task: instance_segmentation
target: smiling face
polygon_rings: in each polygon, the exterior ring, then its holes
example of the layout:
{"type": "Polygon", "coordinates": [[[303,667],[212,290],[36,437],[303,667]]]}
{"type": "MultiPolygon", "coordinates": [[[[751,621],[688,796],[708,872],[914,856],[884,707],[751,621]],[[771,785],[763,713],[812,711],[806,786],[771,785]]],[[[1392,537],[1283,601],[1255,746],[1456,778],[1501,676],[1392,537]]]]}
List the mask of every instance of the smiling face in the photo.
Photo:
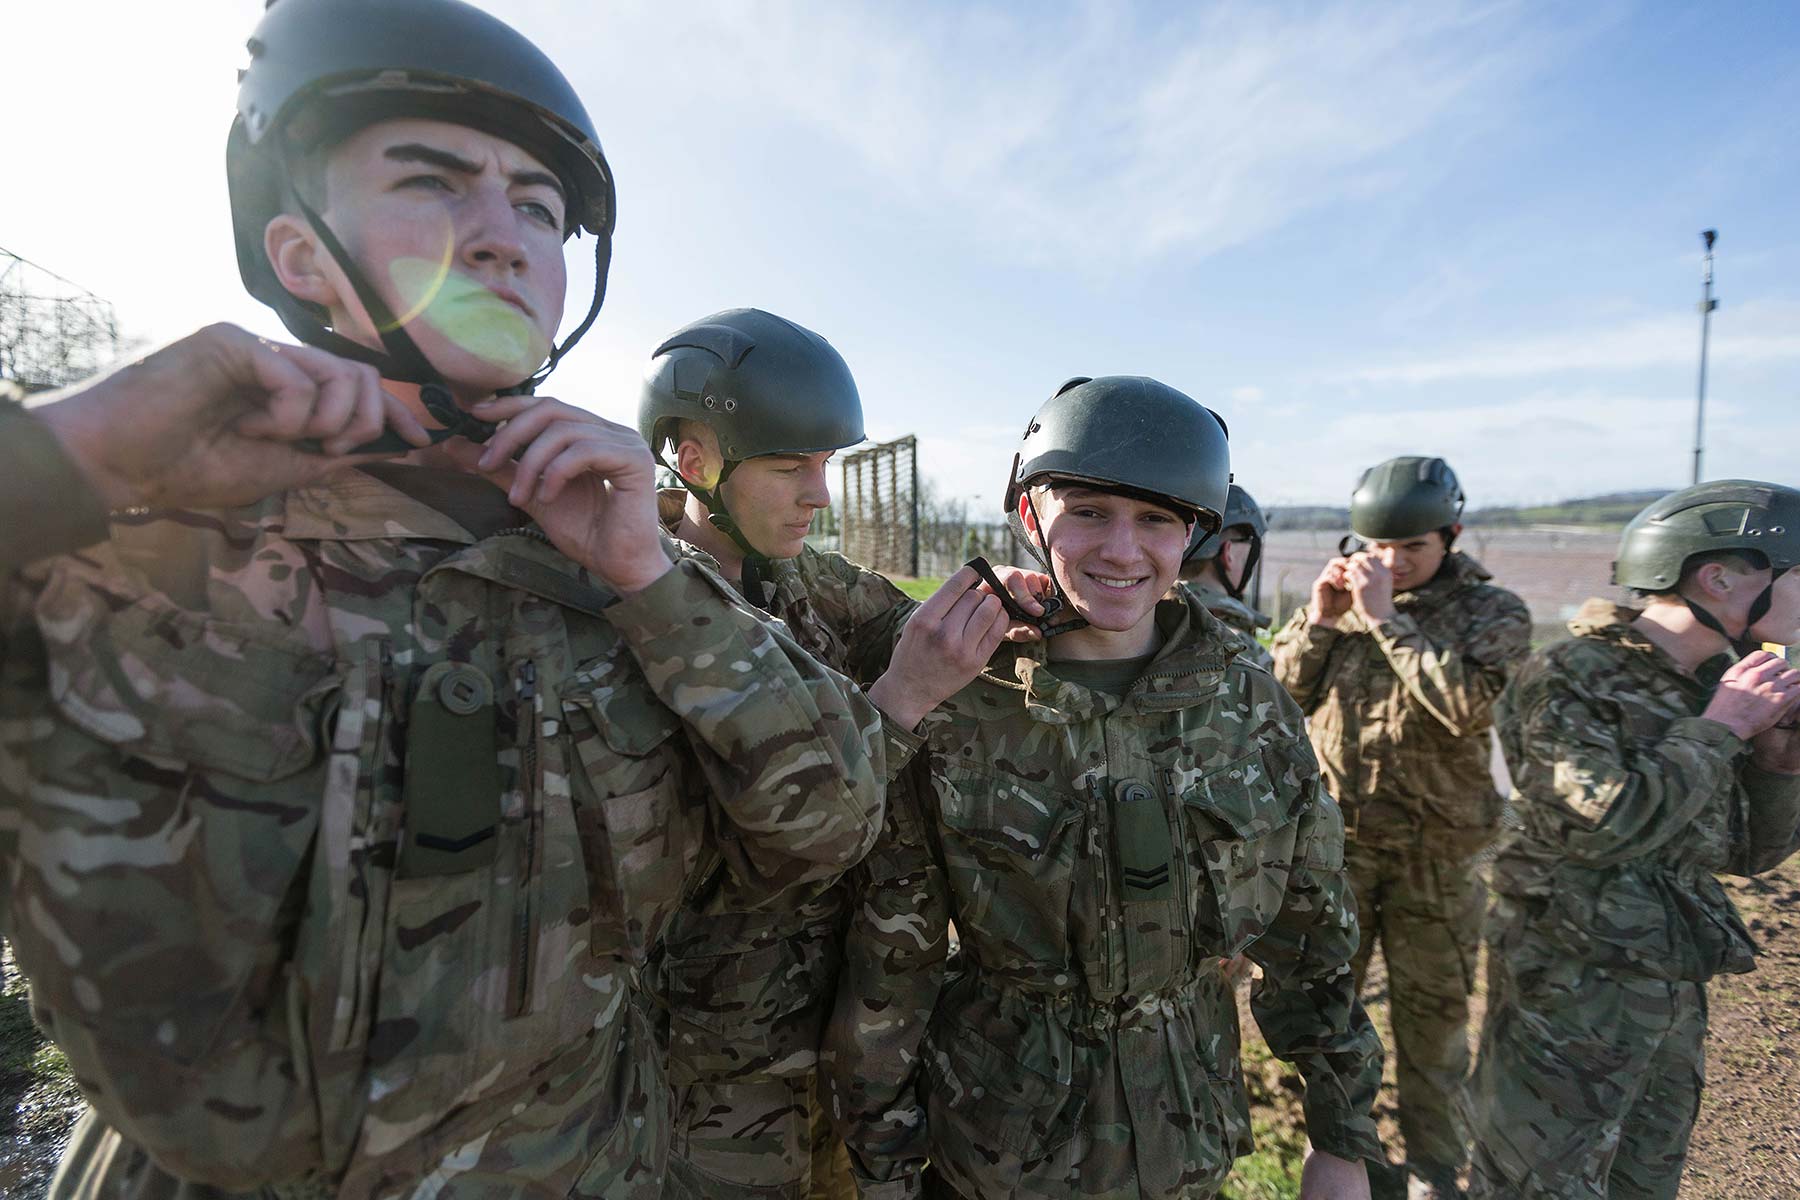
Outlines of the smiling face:
{"type": "Polygon", "coordinates": [[[1081,486],[1055,485],[1031,489],[1031,498],[1020,497],[1021,518],[1031,530],[1040,518],[1056,575],[1078,612],[1096,629],[1115,632],[1135,631],[1152,619],[1153,609],[1177,577],[1191,526],[1175,509],[1143,500],[1081,486]]]}
{"type": "Polygon", "coordinates": [[[1371,541],[1367,551],[1387,566],[1393,577],[1393,592],[1398,593],[1414,589],[1431,581],[1437,574],[1449,552],[1449,548],[1442,531],[1434,531],[1415,537],[1390,541],[1371,541]]]}
{"type": "MultiPolygon", "coordinates": [[[[526,378],[546,360],[562,317],[566,284],[563,238],[566,199],[557,178],[538,160],[510,142],[466,127],[434,120],[396,119],[371,124],[332,149],[324,161],[322,214],[372,286],[423,353],[462,399],[478,399],[526,378]]],[[[264,237],[269,256],[288,291],[327,308],[333,329],[361,344],[379,350],[380,338],[341,269],[301,216],[285,214],[272,220],[264,237]]]]}

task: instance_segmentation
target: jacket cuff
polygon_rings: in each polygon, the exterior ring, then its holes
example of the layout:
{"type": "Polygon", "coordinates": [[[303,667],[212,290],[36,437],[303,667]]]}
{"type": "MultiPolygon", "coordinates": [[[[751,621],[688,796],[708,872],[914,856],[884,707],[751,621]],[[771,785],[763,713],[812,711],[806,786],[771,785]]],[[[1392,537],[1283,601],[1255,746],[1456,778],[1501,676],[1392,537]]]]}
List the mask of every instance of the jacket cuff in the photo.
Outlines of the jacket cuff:
{"type": "Polygon", "coordinates": [[[1746,749],[1745,743],[1723,724],[1703,717],[1685,717],[1673,721],[1666,732],[1665,737],[1682,737],[1722,750],[1726,756],[1734,755],[1746,749]]]}
{"type": "Polygon", "coordinates": [[[1369,623],[1370,632],[1379,644],[1386,647],[1411,635],[1422,633],[1416,621],[1408,614],[1396,612],[1393,616],[1379,622],[1369,623]]]}
{"type": "Polygon", "coordinates": [[[885,781],[890,784],[899,777],[926,742],[925,735],[904,728],[882,711],[881,722],[886,755],[885,781]]]}
{"type": "Polygon", "coordinates": [[[1387,1165],[1387,1159],[1381,1143],[1376,1123],[1372,1116],[1333,1112],[1316,1112],[1308,1105],[1305,1114],[1308,1139],[1314,1149],[1351,1161],[1361,1160],[1374,1165],[1387,1165]]]}
{"type": "Polygon", "coordinates": [[[106,509],[90,483],[48,426],[17,406],[0,404],[0,571],[11,570],[41,558],[72,551],[106,540],[109,535],[106,509]]]}

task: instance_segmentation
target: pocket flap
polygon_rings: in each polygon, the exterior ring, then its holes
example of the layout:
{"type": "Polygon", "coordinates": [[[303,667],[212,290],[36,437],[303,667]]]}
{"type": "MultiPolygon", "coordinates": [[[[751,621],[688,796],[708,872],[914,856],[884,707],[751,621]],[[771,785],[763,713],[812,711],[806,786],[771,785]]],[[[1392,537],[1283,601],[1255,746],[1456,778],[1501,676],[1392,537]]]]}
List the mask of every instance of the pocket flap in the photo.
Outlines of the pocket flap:
{"type": "Polygon", "coordinates": [[[934,780],[939,781],[943,820],[961,836],[998,847],[1033,861],[1044,856],[1059,827],[1082,815],[1081,805],[1069,803],[1049,789],[1040,789],[1017,777],[954,763],[933,772],[934,780]]]}
{"type": "Polygon", "coordinates": [[[1086,1101],[1085,1091],[1071,1082],[1056,1081],[1035,1071],[970,1030],[958,1027],[934,1032],[924,1048],[926,1070],[935,1100],[956,1114],[985,1144],[1004,1147],[1029,1162],[1043,1157],[1068,1141],[1079,1128],[1086,1101]]]}
{"type": "Polygon", "coordinates": [[[144,601],[83,626],[71,637],[45,637],[49,697],[66,720],[94,737],[134,754],[192,763],[254,781],[273,782],[313,763],[318,748],[313,724],[302,717],[302,700],[332,678],[333,659],[300,646],[282,645],[226,624],[144,601]]]}
{"type": "Polygon", "coordinates": [[[584,713],[609,748],[616,754],[637,758],[645,757],[680,728],[681,722],[671,710],[651,698],[648,687],[621,688],[578,689],[565,697],[565,705],[584,713]]]}
{"type": "Polygon", "coordinates": [[[1184,803],[1199,808],[1223,824],[1239,837],[1247,840],[1261,837],[1288,823],[1294,816],[1289,803],[1277,790],[1263,751],[1259,748],[1203,776],[1183,797],[1184,803]]]}

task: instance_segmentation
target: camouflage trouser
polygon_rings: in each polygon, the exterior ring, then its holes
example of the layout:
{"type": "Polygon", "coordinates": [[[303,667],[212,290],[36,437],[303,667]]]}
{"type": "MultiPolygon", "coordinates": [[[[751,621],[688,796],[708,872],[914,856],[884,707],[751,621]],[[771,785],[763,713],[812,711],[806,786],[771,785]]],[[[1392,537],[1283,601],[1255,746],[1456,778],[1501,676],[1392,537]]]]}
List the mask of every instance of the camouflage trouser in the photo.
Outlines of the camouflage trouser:
{"type": "Polygon", "coordinates": [[[1614,974],[1563,959],[1520,980],[1497,954],[1490,955],[1488,1012],[1470,1092],[1470,1122],[1475,1141],[1472,1196],[1490,1200],[1670,1200],[1676,1197],[1704,1082],[1706,1008],[1703,986],[1614,974]]]}
{"type": "Polygon", "coordinates": [[[1472,861],[1436,861],[1422,852],[1371,848],[1352,841],[1346,845],[1346,868],[1357,900],[1362,939],[1352,964],[1360,989],[1378,939],[1387,968],[1400,1123],[1408,1166],[1427,1178],[1446,1179],[1459,1171],[1466,1157],[1461,1095],[1469,1066],[1467,997],[1472,988],[1486,891],[1472,861]]]}
{"type": "Polygon", "coordinates": [[[702,1082],[678,1090],[675,1134],[663,1196],[675,1200],[854,1200],[855,1195],[846,1148],[816,1100],[814,1075],[743,1082],[702,1082]]]}

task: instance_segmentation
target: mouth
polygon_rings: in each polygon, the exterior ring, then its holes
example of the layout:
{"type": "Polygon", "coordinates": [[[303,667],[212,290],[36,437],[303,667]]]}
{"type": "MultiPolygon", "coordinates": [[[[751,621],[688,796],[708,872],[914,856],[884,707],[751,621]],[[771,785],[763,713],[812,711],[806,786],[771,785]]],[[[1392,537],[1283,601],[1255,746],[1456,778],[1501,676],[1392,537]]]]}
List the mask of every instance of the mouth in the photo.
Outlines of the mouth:
{"type": "Polygon", "coordinates": [[[1085,576],[1108,592],[1119,594],[1127,593],[1148,582],[1149,576],[1131,577],[1106,577],[1084,572],[1085,576]]]}
{"type": "Polygon", "coordinates": [[[491,287],[487,289],[492,295],[520,311],[529,317],[535,318],[536,313],[520,294],[509,288],[501,287],[491,287]]]}

